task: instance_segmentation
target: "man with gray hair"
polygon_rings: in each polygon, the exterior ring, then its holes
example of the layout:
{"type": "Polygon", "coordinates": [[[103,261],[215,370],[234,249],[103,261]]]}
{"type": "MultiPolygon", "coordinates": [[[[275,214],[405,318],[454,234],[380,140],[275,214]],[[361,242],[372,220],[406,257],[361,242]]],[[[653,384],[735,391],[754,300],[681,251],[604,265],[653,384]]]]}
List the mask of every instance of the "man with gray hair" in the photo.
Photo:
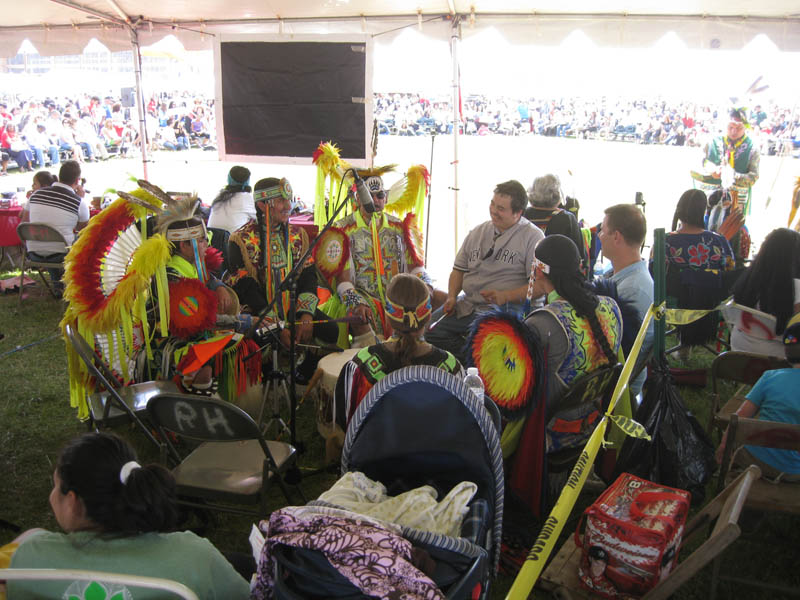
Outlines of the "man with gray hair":
{"type": "Polygon", "coordinates": [[[578,248],[581,258],[581,263],[584,274],[588,276],[588,258],[585,241],[576,218],[573,214],[562,208],[564,198],[561,187],[560,179],[555,174],[548,174],[536,178],[528,191],[528,200],[531,206],[525,211],[525,217],[543,231],[546,235],[559,234],[564,235],[572,240],[578,248]]]}

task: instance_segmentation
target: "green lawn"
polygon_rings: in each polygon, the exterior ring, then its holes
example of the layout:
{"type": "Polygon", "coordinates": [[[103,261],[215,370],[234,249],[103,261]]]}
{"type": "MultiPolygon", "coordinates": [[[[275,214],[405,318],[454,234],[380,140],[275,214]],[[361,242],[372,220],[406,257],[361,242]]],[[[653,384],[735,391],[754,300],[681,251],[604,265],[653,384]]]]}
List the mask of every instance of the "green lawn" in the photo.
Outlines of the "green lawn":
{"type": "MultiPolygon", "coordinates": [[[[2,444],[0,455],[0,518],[17,524],[24,529],[34,527],[57,528],[48,505],[50,478],[59,448],[72,437],[87,430],[75,417],[75,411],[69,406],[66,368],[62,338],[53,339],[64,304],[40,293],[39,286],[28,293],[21,310],[16,312],[16,294],[0,295],[0,331],[6,335],[0,343],[0,386],[5,392],[0,399],[0,437],[2,444]],[[45,340],[27,348],[23,346],[41,340],[45,340]]],[[[741,541],[726,553],[726,564],[739,575],[765,577],[774,582],[800,584],[793,551],[800,532],[797,519],[769,519],[759,535],[765,539],[741,541]],[[785,550],[775,551],[775,545],[785,546],[785,550]]],[[[206,533],[219,548],[248,552],[247,536],[252,518],[221,515],[206,533]]],[[[314,427],[313,405],[304,405],[299,409],[298,436],[306,448],[300,459],[301,467],[307,472],[322,465],[325,447],[314,427]]],[[[680,388],[687,403],[705,425],[708,413],[708,389],[680,388]]],[[[694,599],[706,598],[710,569],[706,569],[679,592],[677,598],[694,599]]],[[[302,487],[310,499],[333,484],[335,477],[328,473],[304,478],[302,487]]],[[[146,460],[157,460],[157,454],[145,437],[132,430],[124,428],[116,431],[129,439],[146,460]]],[[[493,598],[503,598],[514,579],[499,575],[494,584],[493,598]]],[[[562,535],[562,539],[571,533],[580,510],[591,502],[592,496],[583,495],[562,535]]],[[[712,356],[704,351],[695,349],[690,361],[692,367],[709,366],[712,356]]],[[[732,589],[722,587],[722,597],[775,598],[773,593],[739,595],[732,589]]],[[[276,486],[270,495],[270,511],[283,506],[286,502],[276,486]]],[[[14,533],[4,530],[0,532],[0,544],[12,540],[14,533]]],[[[709,484],[708,497],[712,497],[716,479],[709,484]]],[[[4,272],[0,277],[7,277],[12,273],[4,272]]]]}
{"type": "MultiPolygon", "coordinates": [[[[642,146],[534,137],[509,139],[492,137],[463,139],[459,182],[458,235],[453,235],[449,146],[442,139],[436,146],[431,222],[442,225],[430,236],[429,269],[443,287],[455,252],[455,239],[462,239],[469,228],[486,218],[486,206],[494,183],[516,177],[527,186],[535,175],[570,168],[569,193],[575,190],[582,203],[581,213],[591,224],[601,220],[603,207],[618,202],[631,202],[636,191],[643,191],[648,202],[649,229],[668,226],[679,194],[690,185],[687,172],[696,163],[690,149],[642,146]],[[629,165],[624,177],[611,176],[620,164],[629,165]]],[[[51,474],[58,450],[68,440],[86,430],[69,404],[63,340],[54,338],[64,305],[36,289],[29,293],[18,313],[16,294],[0,295],[0,368],[0,484],[0,518],[23,527],[57,528],[48,505],[51,474]],[[10,354],[15,348],[46,340],[10,354]]],[[[794,551],[800,532],[797,519],[774,519],[767,524],[763,541],[740,542],[726,554],[727,568],[741,576],[757,576],[800,587],[800,581],[794,551]]],[[[219,163],[214,155],[199,153],[161,153],[149,167],[151,180],[167,190],[197,190],[207,203],[224,183],[229,164],[219,163]]],[[[784,223],[793,176],[800,175],[800,162],[765,156],[753,214],[748,220],[757,241],[769,230],[784,223]]],[[[399,163],[401,169],[416,162],[427,162],[432,146],[428,138],[382,138],[376,164],[399,163]]],[[[85,167],[94,195],[108,187],[130,188],[124,182],[129,173],[141,174],[141,162],[114,160],[85,167]]],[[[252,519],[221,515],[207,535],[219,548],[249,552],[247,537],[252,519]]],[[[314,426],[314,406],[308,405],[299,408],[298,436],[307,448],[300,458],[301,467],[309,471],[322,465],[324,445],[314,426]]],[[[286,175],[304,200],[311,201],[314,177],[313,169],[294,165],[270,166],[253,163],[253,181],[272,175],[286,175]]],[[[709,389],[681,388],[687,404],[704,425],[707,421],[709,389]]],[[[708,596],[708,568],[676,594],[681,599],[699,599],[708,596]]],[[[329,487],[336,478],[325,474],[307,477],[301,485],[310,499],[329,487]]],[[[134,444],[145,459],[155,460],[157,454],[143,436],[132,430],[116,430],[134,444]]],[[[721,598],[776,598],[772,593],[755,594],[723,587],[721,598]]],[[[4,179],[4,189],[29,185],[30,176],[13,174],[4,179]]],[[[492,598],[503,598],[513,579],[500,576],[495,582],[492,598]]],[[[709,366],[711,355],[695,350],[690,366],[709,366]]],[[[270,497],[270,509],[283,506],[283,495],[276,487],[270,497]]],[[[14,533],[0,529],[0,544],[12,540],[14,533]]],[[[0,279],[12,276],[7,262],[0,266],[0,279]]],[[[584,495],[578,504],[585,507],[593,498],[584,495]]],[[[710,482],[709,498],[717,482],[710,482]]],[[[572,522],[561,536],[569,535],[572,522]]]]}

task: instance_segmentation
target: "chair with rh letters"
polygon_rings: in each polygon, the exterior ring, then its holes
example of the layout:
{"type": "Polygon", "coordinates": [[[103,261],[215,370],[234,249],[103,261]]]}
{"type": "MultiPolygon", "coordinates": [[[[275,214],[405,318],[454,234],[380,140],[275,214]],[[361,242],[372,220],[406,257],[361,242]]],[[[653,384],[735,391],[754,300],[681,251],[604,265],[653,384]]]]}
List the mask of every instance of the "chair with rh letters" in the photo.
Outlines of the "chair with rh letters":
{"type": "MultiPolygon", "coordinates": [[[[740,534],[738,520],[743,506],[754,483],[761,475],[757,466],[751,466],[730,483],[717,497],[712,500],[687,524],[683,536],[683,545],[703,531],[708,531],[710,523],[715,523],[708,538],[680,563],[651,590],[643,596],[641,600],[665,600],[669,597],[707,564],[721,554],[740,534]]],[[[578,575],[578,567],[583,550],[575,544],[575,536],[570,536],[544,571],[536,586],[563,600],[590,598],[600,598],[582,587],[578,575]]],[[[712,593],[716,588],[716,579],[712,579],[712,593]]]]}
{"type": "Polygon", "coordinates": [[[785,358],[773,357],[738,351],[728,351],[717,356],[711,365],[712,403],[707,430],[710,436],[714,427],[722,429],[727,425],[731,414],[737,410],[744,400],[740,393],[743,386],[753,386],[765,371],[786,368],[791,366],[785,358]],[[723,400],[722,395],[722,382],[730,382],[740,384],[739,388],[730,398],[723,400]]]}
{"type": "Polygon", "coordinates": [[[155,439],[150,430],[142,421],[140,417],[146,414],[148,400],[154,395],[164,392],[177,392],[177,385],[171,381],[151,381],[131,384],[126,386],[121,385],[117,377],[97,352],[92,349],[80,333],[75,330],[70,324],[65,327],[66,336],[70,344],[85,365],[89,373],[102,389],[89,396],[88,401],[90,419],[89,426],[106,427],[130,421],[134,422],[157,448],[161,444],[155,439]]]}
{"type": "MultiPolygon", "coordinates": [[[[32,222],[25,222],[17,225],[17,234],[23,245],[28,241],[60,243],[64,245],[64,256],[68,252],[69,246],[61,233],[51,226],[44,223],[32,222]]],[[[22,301],[24,276],[26,269],[36,269],[43,283],[53,297],[57,299],[59,297],[56,293],[55,286],[47,282],[47,278],[42,273],[42,269],[64,269],[63,256],[60,261],[50,262],[34,259],[29,256],[26,248],[22,253],[18,306],[18,311],[22,301]]]]}
{"type": "Polygon", "coordinates": [[[272,481],[276,480],[288,502],[293,504],[283,478],[288,469],[296,465],[296,449],[288,443],[265,440],[257,424],[248,414],[235,405],[217,399],[174,393],[164,393],[152,397],[148,402],[147,411],[162,440],[162,460],[176,464],[172,471],[181,503],[188,505],[266,517],[267,492],[272,481]],[[178,452],[168,433],[202,443],[185,457],[178,452]],[[229,503],[244,504],[259,504],[259,510],[245,510],[233,507],[229,503]]]}

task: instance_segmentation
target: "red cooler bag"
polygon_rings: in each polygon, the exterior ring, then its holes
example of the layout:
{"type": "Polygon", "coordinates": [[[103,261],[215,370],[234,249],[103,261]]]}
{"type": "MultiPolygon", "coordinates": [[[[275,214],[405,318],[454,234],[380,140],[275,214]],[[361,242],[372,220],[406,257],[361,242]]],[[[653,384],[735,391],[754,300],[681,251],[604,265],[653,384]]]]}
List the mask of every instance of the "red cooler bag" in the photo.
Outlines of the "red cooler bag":
{"type": "Polygon", "coordinates": [[[691,496],[689,492],[660,485],[624,472],[584,513],[586,524],[582,543],[579,536],[580,522],[575,534],[576,544],[583,549],[579,568],[579,578],[584,587],[606,598],[620,598],[641,596],[669,574],[676,561],[689,509],[691,496]]]}

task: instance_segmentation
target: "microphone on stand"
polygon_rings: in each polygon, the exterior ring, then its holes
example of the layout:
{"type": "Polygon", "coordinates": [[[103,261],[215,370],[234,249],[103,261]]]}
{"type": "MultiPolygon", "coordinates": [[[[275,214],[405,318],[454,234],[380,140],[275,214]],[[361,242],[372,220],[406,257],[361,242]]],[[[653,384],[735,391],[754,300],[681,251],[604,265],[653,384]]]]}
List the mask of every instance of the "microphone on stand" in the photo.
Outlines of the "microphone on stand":
{"type": "Polygon", "coordinates": [[[374,213],[376,209],[370,192],[364,180],[354,171],[356,195],[359,206],[364,209],[368,213],[374,213]]]}

